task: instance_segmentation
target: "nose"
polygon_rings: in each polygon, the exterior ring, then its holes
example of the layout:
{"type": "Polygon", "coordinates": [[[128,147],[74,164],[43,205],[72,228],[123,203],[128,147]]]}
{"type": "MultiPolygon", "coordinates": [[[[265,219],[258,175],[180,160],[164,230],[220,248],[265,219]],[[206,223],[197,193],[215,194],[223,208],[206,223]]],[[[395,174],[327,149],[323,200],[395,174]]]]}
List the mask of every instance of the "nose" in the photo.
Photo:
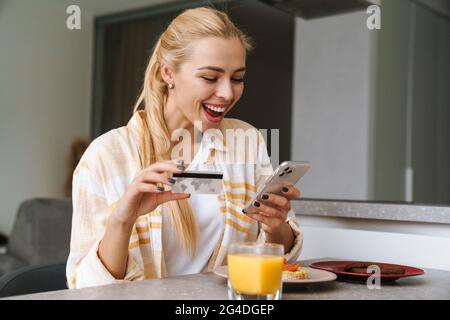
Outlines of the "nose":
{"type": "Polygon", "coordinates": [[[230,80],[224,80],[220,82],[217,88],[216,95],[216,96],[222,100],[227,102],[231,102],[233,100],[234,96],[233,87],[230,80]]]}

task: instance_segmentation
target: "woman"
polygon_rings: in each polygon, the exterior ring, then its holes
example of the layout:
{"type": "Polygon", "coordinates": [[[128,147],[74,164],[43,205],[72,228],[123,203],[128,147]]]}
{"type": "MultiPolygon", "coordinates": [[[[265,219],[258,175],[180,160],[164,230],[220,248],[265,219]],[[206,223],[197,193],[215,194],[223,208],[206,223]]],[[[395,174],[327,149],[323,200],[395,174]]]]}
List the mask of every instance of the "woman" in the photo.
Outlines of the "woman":
{"type": "Polygon", "coordinates": [[[300,197],[300,191],[293,186],[286,186],[284,196],[269,194],[253,204],[260,213],[244,215],[241,211],[245,204],[256,194],[256,190],[272,171],[262,135],[258,133],[250,146],[238,154],[243,162],[220,161],[237,151],[229,140],[222,140],[209,132],[240,132],[257,131],[252,126],[240,120],[223,118],[242,96],[246,53],[250,48],[249,40],[229,19],[225,13],[207,7],[187,10],[174,19],[157,41],[146,71],[143,90],[136,104],[133,117],[126,126],[110,131],[93,141],[78,164],[73,177],[73,217],[71,249],[67,265],[68,287],[73,288],[209,271],[215,267],[226,263],[227,248],[230,243],[238,241],[276,242],[285,245],[286,260],[296,260],[302,247],[302,237],[288,200],[300,197]],[[223,172],[223,193],[219,195],[191,195],[169,191],[176,181],[172,175],[187,170],[218,171],[223,172]],[[183,155],[184,159],[176,160],[173,155],[180,144],[173,136],[180,131],[190,133],[181,140],[193,150],[194,157],[183,155]],[[194,137],[199,129],[202,133],[199,140],[194,137]]]}

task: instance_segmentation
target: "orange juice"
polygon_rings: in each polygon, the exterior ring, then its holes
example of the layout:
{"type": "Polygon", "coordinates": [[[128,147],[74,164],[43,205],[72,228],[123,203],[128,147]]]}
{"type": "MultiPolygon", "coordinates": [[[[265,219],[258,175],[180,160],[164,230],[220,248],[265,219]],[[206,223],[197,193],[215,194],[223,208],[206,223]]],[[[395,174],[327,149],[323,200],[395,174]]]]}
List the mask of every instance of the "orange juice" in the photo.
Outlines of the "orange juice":
{"type": "Polygon", "coordinates": [[[232,287],[237,291],[244,294],[255,295],[260,295],[271,294],[275,292],[280,288],[282,275],[283,257],[281,256],[265,254],[228,254],[228,274],[232,287]]]}

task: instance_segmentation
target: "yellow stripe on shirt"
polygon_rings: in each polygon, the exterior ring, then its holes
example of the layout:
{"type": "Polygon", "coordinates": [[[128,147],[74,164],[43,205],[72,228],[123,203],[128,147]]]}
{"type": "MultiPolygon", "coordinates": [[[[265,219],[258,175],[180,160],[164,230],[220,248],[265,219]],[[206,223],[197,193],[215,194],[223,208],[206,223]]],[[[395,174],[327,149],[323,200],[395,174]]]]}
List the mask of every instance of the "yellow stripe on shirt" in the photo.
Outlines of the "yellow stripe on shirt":
{"type": "Polygon", "coordinates": [[[144,233],[148,233],[149,231],[149,227],[147,226],[140,227],[136,226],[136,230],[138,234],[144,233]]]}
{"type": "Polygon", "coordinates": [[[242,182],[234,182],[227,180],[223,180],[223,184],[226,186],[233,188],[245,188],[245,190],[249,190],[254,192],[258,191],[257,190],[256,186],[248,183],[242,182]]]}
{"type": "MultiPolygon", "coordinates": [[[[225,196],[229,198],[227,199],[239,199],[243,200],[247,202],[253,199],[252,198],[252,197],[246,194],[237,194],[228,192],[224,192],[225,196]]],[[[219,199],[223,201],[225,199],[223,195],[219,196],[219,199]]]]}
{"type": "Polygon", "coordinates": [[[139,245],[143,245],[151,243],[150,242],[150,238],[140,238],[140,239],[133,241],[129,243],[129,249],[133,249],[139,246],[139,245]]]}
{"type": "Polygon", "coordinates": [[[240,213],[232,208],[228,207],[221,207],[220,209],[223,213],[227,212],[231,214],[237,218],[247,223],[251,223],[253,220],[242,213],[240,213]]]}
{"type": "Polygon", "coordinates": [[[241,232],[248,234],[250,234],[250,229],[248,228],[243,227],[237,223],[229,219],[226,219],[226,224],[241,232]]]}

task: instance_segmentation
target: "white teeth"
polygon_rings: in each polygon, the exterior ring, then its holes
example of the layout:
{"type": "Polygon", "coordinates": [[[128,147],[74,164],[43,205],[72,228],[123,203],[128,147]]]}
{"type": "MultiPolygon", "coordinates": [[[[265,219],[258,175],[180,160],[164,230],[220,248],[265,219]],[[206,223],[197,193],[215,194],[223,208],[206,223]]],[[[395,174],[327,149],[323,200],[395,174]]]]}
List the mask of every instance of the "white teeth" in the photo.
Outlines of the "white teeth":
{"type": "Polygon", "coordinates": [[[207,108],[210,109],[216,112],[224,112],[226,108],[227,107],[217,107],[210,105],[206,104],[202,104],[207,108]]]}

